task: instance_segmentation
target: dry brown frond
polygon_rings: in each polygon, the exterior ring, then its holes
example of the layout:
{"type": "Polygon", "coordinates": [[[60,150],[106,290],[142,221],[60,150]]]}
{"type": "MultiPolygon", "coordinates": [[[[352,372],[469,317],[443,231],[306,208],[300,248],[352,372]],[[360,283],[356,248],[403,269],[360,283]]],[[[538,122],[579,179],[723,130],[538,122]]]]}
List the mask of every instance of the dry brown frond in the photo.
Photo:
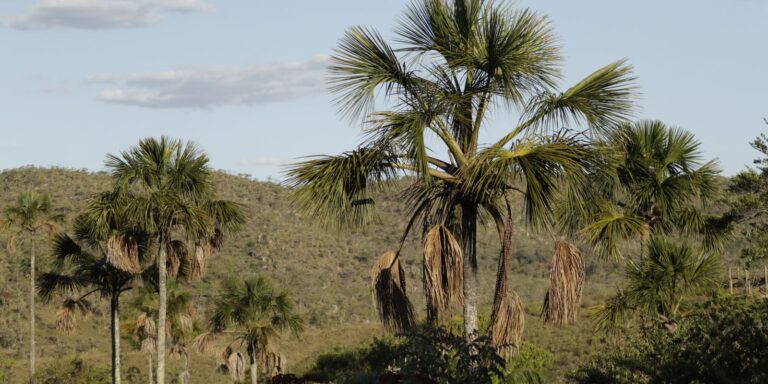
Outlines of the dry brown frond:
{"type": "Polygon", "coordinates": [[[187,259],[187,254],[186,247],[183,242],[176,240],[170,242],[167,246],[167,270],[168,276],[174,278],[178,276],[181,265],[183,260],[187,259]]]}
{"type": "Polygon", "coordinates": [[[145,339],[141,341],[141,346],[140,348],[142,352],[149,354],[154,354],[156,350],[156,343],[154,339],[150,338],[145,339]]]}
{"type": "Polygon", "coordinates": [[[424,254],[423,270],[424,276],[424,288],[429,307],[438,311],[446,308],[451,304],[461,304],[463,300],[463,254],[461,246],[448,228],[442,225],[435,225],[424,236],[423,248],[424,254]]]}
{"type": "Polygon", "coordinates": [[[374,301],[379,313],[379,315],[386,329],[392,331],[404,331],[410,329],[414,323],[414,316],[412,304],[407,297],[405,274],[397,254],[392,251],[388,251],[378,258],[373,268],[371,277],[374,294],[374,301]]]}
{"type": "Polygon", "coordinates": [[[137,241],[133,236],[121,234],[109,236],[106,246],[106,253],[109,263],[119,269],[133,273],[138,273],[142,270],[139,260],[139,247],[137,241]]]}
{"type": "Polygon", "coordinates": [[[244,381],[245,377],[245,362],[243,354],[239,352],[237,352],[229,355],[227,359],[227,365],[230,376],[231,379],[236,382],[240,382],[244,381]]]}
{"type": "Polygon", "coordinates": [[[546,324],[553,324],[562,326],[576,322],[581,301],[583,286],[585,278],[585,268],[582,256],[578,248],[564,241],[557,241],[555,245],[555,252],[552,262],[550,273],[550,287],[545,298],[541,316],[546,324]]]}
{"type": "Polygon", "coordinates": [[[509,289],[508,282],[508,265],[512,256],[512,238],[513,232],[511,212],[508,212],[507,222],[502,226],[499,222],[502,242],[493,304],[489,328],[488,330],[490,342],[500,355],[508,357],[516,351],[523,334],[525,319],[522,301],[517,293],[509,289]]]}
{"type": "Polygon", "coordinates": [[[156,337],[156,325],[154,320],[145,312],[141,312],[137,317],[135,326],[133,332],[133,337],[136,341],[148,338],[152,338],[156,337]]]}
{"type": "Polygon", "coordinates": [[[509,357],[517,350],[524,330],[525,320],[524,311],[522,301],[517,293],[513,291],[507,291],[497,308],[494,308],[491,324],[489,326],[489,334],[491,345],[493,345],[501,356],[509,357]]]}
{"type": "Polygon", "coordinates": [[[56,325],[58,329],[63,330],[66,334],[70,334],[74,329],[76,322],[76,315],[78,311],[82,315],[88,315],[91,311],[91,306],[90,302],[84,299],[77,299],[67,298],[57,310],[56,313],[56,325]]]}
{"type": "Polygon", "coordinates": [[[193,318],[188,314],[179,314],[177,319],[181,330],[184,332],[190,332],[193,328],[193,318]]]}
{"type": "Polygon", "coordinates": [[[273,376],[280,373],[284,372],[284,356],[273,351],[268,352],[264,353],[260,356],[260,362],[264,370],[269,376],[273,376]]]}
{"type": "MultiPolygon", "coordinates": [[[[194,338],[193,343],[196,350],[201,353],[207,353],[215,341],[216,335],[211,332],[204,332],[194,338]]],[[[220,362],[226,361],[228,354],[225,356],[221,356],[220,362]]],[[[231,348],[229,352],[231,354],[231,348]]]]}
{"type": "Polygon", "coordinates": [[[195,247],[195,253],[190,263],[189,269],[188,276],[189,281],[194,282],[200,281],[200,280],[205,274],[207,266],[207,259],[212,255],[211,248],[208,244],[203,244],[197,243],[195,247]]]}

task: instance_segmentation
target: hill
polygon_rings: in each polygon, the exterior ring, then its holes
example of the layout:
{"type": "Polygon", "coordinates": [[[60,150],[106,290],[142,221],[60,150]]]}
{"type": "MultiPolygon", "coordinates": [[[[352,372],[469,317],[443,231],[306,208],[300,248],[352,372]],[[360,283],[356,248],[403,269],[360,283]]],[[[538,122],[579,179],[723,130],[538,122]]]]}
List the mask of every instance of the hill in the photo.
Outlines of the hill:
{"type": "MultiPolygon", "coordinates": [[[[288,198],[289,191],[281,185],[218,172],[215,178],[219,196],[246,204],[248,221],[243,231],[226,243],[219,257],[211,261],[207,276],[199,283],[185,286],[194,294],[197,307],[203,314],[224,279],[260,274],[271,278],[277,285],[290,291],[308,322],[308,330],[301,340],[285,340],[281,346],[292,371],[300,372],[310,366],[318,354],[342,347],[364,343],[383,333],[371,303],[369,283],[371,265],[378,255],[397,246],[405,225],[406,209],[397,196],[381,196],[377,203],[381,211],[381,221],[366,231],[332,232],[319,227],[306,215],[293,208],[288,198]]],[[[585,355],[600,349],[594,345],[605,341],[593,335],[586,317],[578,325],[566,328],[544,327],[537,318],[548,280],[548,267],[552,253],[550,237],[526,232],[520,212],[510,284],[524,299],[529,317],[525,338],[553,354],[555,371],[550,379],[557,381],[585,355]]],[[[62,229],[67,230],[71,221],[91,194],[109,188],[108,174],[69,169],[28,167],[0,172],[0,211],[13,202],[19,193],[30,190],[49,194],[56,210],[67,218],[62,229]]],[[[5,372],[11,383],[23,382],[14,372],[26,372],[28,261],[25,244],[12,253],[3,248],[1,259],[2,282],[0,286],[0,372],[5,372]]],[[[69,336],[55,330],[55,304],[38,304],[40,366],[76,357],[95,364],[107,366],[109,354],[108,310],[105,303],[101,303],[96,314],[78,323],[76,331],[69,336]]],[[[617,282],[618,266],[587,254],[588,275],[583,308],[591,307],[611,293],[617,282]]],[[[485,227],[479,235],[479,276],[483,313],[488,314],[499,246],[493,228],[485,227]]],[[[416,241],[410,239],[404,251],[410,295],[423,320],[423,302],[420,285],[421,265],[416,241]]],[[[217,382],[222,378],[215,373],[216,357],[193,354],[192,383],[217,382]]],[[[126,342],[123,348],[124,372],[146,372],[145,356],[126,342]]],[[[47,257],[44,249],[40,258],[40,272],[48,268],[47,257]]],[[[171,359],[169,373],[180,370],[180,362],[171,359]]],[[[129,319],[136,314],[127,308],[122,319],[129,319]]],[[[145,374],[136,374],[141,381],[145,374]]]]}

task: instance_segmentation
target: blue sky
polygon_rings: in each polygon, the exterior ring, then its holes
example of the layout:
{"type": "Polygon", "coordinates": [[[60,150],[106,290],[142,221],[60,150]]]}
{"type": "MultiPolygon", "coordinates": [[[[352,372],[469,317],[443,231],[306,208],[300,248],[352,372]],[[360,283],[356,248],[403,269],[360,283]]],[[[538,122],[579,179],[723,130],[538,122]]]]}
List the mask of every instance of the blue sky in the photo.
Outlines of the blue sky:
{"type": "MultiPolygon", "coordinates": [[[[329,0],[322,1],[146,0],[3,0],[0,4],[0,47],[3,59],[0,74],[0,170],[31,164],[100,170],[106,153],[120,152],[144,137],[165,135],[194,140],[209,153],[214,168],[279,180],[281,164],[303,156],[338,153],[356,147],[361,128],[338,115],[323,82],[325,61],[348,26],[369,25],[389,36],[407,1],[329,0]]],[[[517,1],[551,17],[565,53],[564,88],[601,66],[625,57],[634,65],[642,93],[640,118],[660,119],[693,131],[702,142],[706,156],[719,158],[726,174],[736,173],[757,156],[747,142],[767,129],[761,118],[768,115],[768,48],[768,0],[636,1],[556,0],[538,1],[517,1]]],[[[514,123],[514,116],[498,113],[483,135],[495,137],[514,123]]]]}

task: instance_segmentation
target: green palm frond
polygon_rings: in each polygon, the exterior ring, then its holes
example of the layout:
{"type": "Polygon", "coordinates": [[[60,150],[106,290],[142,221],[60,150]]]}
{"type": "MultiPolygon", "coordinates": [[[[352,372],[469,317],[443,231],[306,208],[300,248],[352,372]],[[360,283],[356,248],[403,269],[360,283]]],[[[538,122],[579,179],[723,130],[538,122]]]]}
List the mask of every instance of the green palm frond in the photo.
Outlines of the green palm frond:
{"type": "Polygon", "coordinates": [[[594,72],[572,87],[560,94],[545,92],[533,98],[527,107],[527,117],[537,125],[550,128],[555,127],[568,126],[572,123],[584,124],[596,133],[603,133],[608,129],[616,126],[630,118],[635,112],[636,85],[634,84],[635,78],[632,74],[632,66],[628,65],[625,60],[621,60],[604,67],[594,72]]]}
{"type": "Polygon", "coordinates": [[[82,274],[74,274],[74,275],[55,273],[43,273],[38,279],[36,283],[38,294],[44,302],[49,302],[57,295],[66,295],[80,290],[88,286],[88,282],[84,280],[82,274]]]}
{"type": "Polygon", "coordinates": [[[714,292],[720,284],[720,262],[718,257],[712,254],[701,252],[684,243],[678,243],[656,236],[648,242],[648,254],[640,260],[629,262],[625,272],[627,284],[625,289],[620,289],[618,294],[597,312],[595,319],[598,326],[604,328],[627,323],[639,315],[649,319],[674,320],[695,296],[714,292]]]}
{"type": "Polygon", "coordinates": [[[506,191],[516,182],[520,183],[524,195],[526,214],[529,223],[536,225],[545,224],[551,215],[555,199],[559,192],[559,187],[567,178],[582,177],[588,165],[589,150],[585,143],[572,136],[558,134],[548,137],[535,137],[522,140],[514,144],[511,149],[498,149],[490,148],[480,158],[490,160],[481,162],[471,169],[464,187],[465,193],[471,196],[478,196],[489,191],[506,191]]]}
{"type": "Polygon", "coordinates": [[[203,203],[202,209],[207,216],[213,219],[215,228],[227,233],[238,231],[245,222],[246,218],[244,213],[245,205],[235,202],[227,200],[213,199],[215,200],[208,200],[203,203]]]}
{"type": "Polygon", "coordinates": [[[400,61],[392,47],[375,31],[362,27],[353,27],[347,31],[339,46],[331,57],[330,76],[331,91],[338,94],[336,100],[342,113],[354,119],[366,116],[371,110],[375,92],[381,86],[386,96],[393,96],[403,92],[403,88],[410,86],[412,82],[412,75],[400,61]]]}
{"type": "Polygon", "coordinates": [[[326,225],[337,227],[348,225],[364,226],[376,219],[375,205],[372,192],[397,175],[397,171],[392,164],[398,160],[390,154],[377,148],[361,148],[338,156],[320,157],[297,164],[287,171],[287,184],[294,189],[293,196],[294,201],[326,225]]]}
{"type": "Polygon", "coordinates": [[[429,130],[433,120],[438,116],[434,113],[414,108],[408,111],[396,112],[384,112],[374,115],[372,126],[367,132],[371,146],[389,148],[400,153],[402,160],[411,164],[416,174],[426,182],[430,182],[430,162],[429,149],[426,144],[426,134],[429,130]]]}
{"type": "Polygon", "coordinates": [[[528,9],[513,10],[509,7],[500,6],[487,10],[481,27],[480,46],[476,66],[482,69],[483,76],[477,76],[476,87],[500,96],[508,103],[522,105],[526,99],[554,87],[560,76],[559,65],[562,59],[555,35],[547,18],[528,9]]]}
{"type": "Polygon", "coordinates": [[[453,68],[466,64],[470,59],[466,47],[471,46],[476,37],[482,12],[487,8],[486,1],[474,0],[463,2],[452,2],[436,0],[421,0],[413,3],[407,8],[396,31],[399,40],[404,46],[402,50],[408,52],[424,53],[433,52],[438,54],[453,68]]]}
{"type": "Polygon", "coordinates": [[[642,218],[619,212],[609,209],[605,210],[588,225],[581,230],[581,235],[597,252],[600,256],[607,257],[618,258],[622,257],[619,245],[620,241],[625,241],[631,239],[646,237],[649,233],[649,229],[648,225],[642,218]]]}
{"type": "Polygon", "coordinates": [[[83,249],[78,243],[65,233],[60,233],[55,235],[52,244],[52,254],[54,261],[54,267],[60,270],[64,269],[68,265],[84,265],[94,263],[96,259],[93,255],[83,249]]]}
{"type": "Polygon", "coordinates": [[[296,336],[303,331],[303,318],[294,311],[293,303],[285,292],[277,291],[269,281],[261,276],[242,280],[229,280],[225,282],[222,291],[217,298],[213,313],[209,322],[210,332],[219,333],[226,331],[244,340],[249,344],[253,343],[258,346],[263,347],[270,345],[284,331],[290,331],[296,336]]]}
{"type": "Polygon", "coordinates": [[[633,312],[635,309],[631,300],[623,290],[618,289],[616,295],[609,299],[605,304],[592,308],[591,317],[596,329],[600,331],[614,331],[624,325],[628,324],[632,318],[633,312]]]}

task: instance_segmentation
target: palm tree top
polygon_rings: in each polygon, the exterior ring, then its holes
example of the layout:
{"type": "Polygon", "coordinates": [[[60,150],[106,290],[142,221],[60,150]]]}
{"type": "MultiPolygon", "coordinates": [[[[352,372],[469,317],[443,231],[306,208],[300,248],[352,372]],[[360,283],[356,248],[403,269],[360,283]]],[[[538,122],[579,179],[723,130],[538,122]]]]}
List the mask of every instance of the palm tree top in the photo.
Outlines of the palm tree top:
{"type": "Polygon", "coordinates": [[[215,332],[235,328],[241,328],[246,330],[265,329],[273,329],[277,331],[290,330],[295,336],[303,331],[303,322],[300,316],[294,313],[293,304],[286,292],[276,290],[272,283],[264,277],[258,276],[241,281],[237,280],[228,280],[225,284],[223,292],[217,297],[215,310],[210,321],[210,328],[215,332]]]}
{"type": "Polygon", "coordinates": [[[52,225],[63,220],[63,215],[55,215],[49,198],[47,194],[42,194],[32,191],[21,193],[17,198],[15,204],[7,207],[4,212],[5,216],[4,222],[5,226],[9,227],[14,226],[30,232],[34,232],[45,227],[50,230],[54,229],[52,225]]]}
{"type": "Polygon", "coordinates": [[[358,149],[335,156],[322,156],[298,164],[287,171],[289,185],[295,188],[295,201],[325,224],[363,226],[377,218],[372,198],[375,188],[388,187],[388,181],[405,174],[413,175],[423,183],[425,194],[440,194],[432,186],[459,192],[459,199],[487,203],[515,186],[527,194],[530,219],[546,217],[551,203],[541,196],[552,194],[554,179],[584,167],[585,152],[575,136],[559,131],[564,125],[575,130],[578,125],[599,134],[633,115],[636,89],[630,67],[623,59],[605,66],[563,92],[556,91],[562,54],[548,19],[530,10],[513,8],[509,3],[480,0],[422,0],[409,5],[396,30],[398,47],[391,45],[375,30],[356,26],[347,31],[331,58],[330,85],[342,114],[363,119],[367,127],[365,141],[358,149]],[[488,114],[493,108],[514,108],[521,111],[519,119],[505,135],[489,143],[479,143],[479,135],[488,114]],[[374,102],[380,99],[385,101],[385,109],[378,109],[374,102]]]}
{"type": "Polygon", "coordinates": [[[154,193],[166,192],[180,195],[185,198],[189,197],[196,198],[205,195],[211,187],[210,177],[212,172],[209,166],[209,157],[193,142],[186,142],[165,136],[159,139],[151,137],[141,140],[138,145],[122,152],[119,156],[108,154],[105,164],[112,174],[118,186],[136,186],[154,193]]]}

